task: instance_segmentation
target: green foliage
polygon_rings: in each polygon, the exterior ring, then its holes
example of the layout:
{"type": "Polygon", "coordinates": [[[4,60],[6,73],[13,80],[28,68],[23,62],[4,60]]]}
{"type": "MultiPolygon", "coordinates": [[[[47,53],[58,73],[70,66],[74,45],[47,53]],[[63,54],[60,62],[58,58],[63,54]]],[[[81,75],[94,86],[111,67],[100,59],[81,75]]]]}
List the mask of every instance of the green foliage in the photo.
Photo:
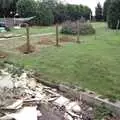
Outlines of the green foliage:
{"type": "Polygon", "coordinates": [[[106,108],[105,109],[104,105],[102,105],[100,106],[95,108],[95,118],[93,119],[98,120],[103,120],[105,116],[109,116],[107,115],[112,114],[112,112],[106,108]]]}
{"type": "Polygon", "coordinates": [[[38,2],[37,4],[36,13],[36,24],[39,25],[46,25],[44,26],[48,25],[52,25],[54,21],[54,17],[52,12],[50,8],[48,8],[46,4],[44,2],[42,3],[38,2]]]}
{"type": "MultiPolygon", "coordinates": [[[[66,34],[76,35],[78,33],[77,30],[78,32],[77,23],[75,22],[68,21],[64,23],[61,30],[61,33],[66,34]]],[[[80,27],[79,31],[81,35],[94,34],[95,33],[95,29],[93,28],[91,24],[85,23],[81,23],[78,25],[80,25],[79,29],[80,27]]]]}
{"type": "Polygon", "coordinates": [[[54,18],[54,22],[56,23],[57,22],[61,23],[65,21],[67,18],[67,13],[66,15],[67,11],[67,10],[66,6],[61,3],[60,3],[58,4],[57,4],[54,11],[53,10],[54,18]]]}
{"type": "Polygon", "coordinates": [[[11,17],[15,15],[16,9],[16,4],[18,0],[0,0],[0,16],[2,17],[6,16],[4,17],[11,17]],[[11,13],[12,11],[12,15],[11,13]]]}
{"type": "Polygon", "coordinates": [[[111,2],[111,0],[106,0],[104,3],[103,12],[103,16],[105,22],[107,20],[108,12],[111,2]]]}
{"type": "Polygon", "coordinates": [[[80,5],[73,5],[69,4],[66,6],[67,12],[67,16],[69,20],[77,20],[81,18],[82,16],[86,18],[87,19],[89,19],[89,17],[91,13],[91,9],[86,6],[80,5]]]}
{"type": "MultiPolygon", "coordinates": [[[[114,29],[116,29],[118,22],[119,19],[120,21],[120,0],[113,0],[111,3],[111,4],[108,11],[108,24],[109,28],[114,29]]],[[[120,25],[119,23],[118,29],[120,29],[120,25]]]]}
{"type": "Polygon", "coordinates": [[[35,16],[36,8],[36,2],[33,0],[19,0],[17,3],[17,10],[20,16],[23,17],[28,17],[35,16]]]}
{"type": "Polygon", "coordinates": [[[14,17],[16,13],[17,12],[18,12],[20,17],[27,17],[36,16],[36,20],[32,21],[32,24],[47,25],[51,25],[53,23],[61,23],[65,21],[66,20],[72,20],[74,21],[80,19],[82,15],[87,21],[90,17],[90,14],[92,14],[91,9],[89,7],[82,5],[62,4],[64,3],[57,1],[59,0],[42,0],[38,1],[32,0],[0,0],[0,16],[5,17],[3,16],[10,17],[14,17]],[[40,6],[44,5],[43,6],[43,7],[40,6]]]}
{"type": "Polygon", "coordinates": [[[12,4],[13,0],[0,0],[0,7],[4,9],[9,9],[11,4],[12,4]]]}
{"type": "Polygon", "coordinates": [[[89,19],[89,17],[91,13],[91,9],[89,7],[81,5],[73,5],[69,4],[65,5],[60,2],[57,2],[57,0],[45,0],[41,1],[27,0],[19,0],[17,4],[17,8],[20,15],[22,17],[36,16],[36,20],[34,20],[34,23],[38,25],[50,25],[54,23],[59,23],[57,22],[61,23],[65,21],[66,20],[77,20],[81,18],[81,16],[85,17],[85,19],[89,19]]]}
{"type": "Polygon", "coordinates": [[[95,15],[96,21],[102,21],[103,19],[103,11],[102,7],[100,3],[98,3],[96,8],[95,11],[95,15]]]}

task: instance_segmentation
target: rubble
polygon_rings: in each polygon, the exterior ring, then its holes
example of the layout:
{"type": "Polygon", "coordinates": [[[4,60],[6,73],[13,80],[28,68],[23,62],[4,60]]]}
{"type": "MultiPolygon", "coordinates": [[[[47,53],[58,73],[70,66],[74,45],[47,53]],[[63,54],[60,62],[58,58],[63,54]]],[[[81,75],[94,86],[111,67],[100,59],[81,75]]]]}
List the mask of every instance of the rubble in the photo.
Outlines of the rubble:
{"type": "Polygon", "coordinates": [[[66,107],[67,110],[71,110],[76,113],[80,113],[81,112],[81,108],[77,102],[70,102],[66,107]]]}
{"type": "Polygon", "coordinates": [[[70,100],[62,96],[61,96],[53,102],[54,104],[59,106],[60,107],[67,105],[70,101],[68,101],[70,100]]]}
{"type": "Polygon", "coordinates": [[[7,118],[12,119],[14,118],[16,120],[37,120],[37,114],[38,116],[37,112],[36,107],[23,107],[19,112],[8,114],[6,116],[7,118]]]}
{"type": "Polygon", "coordinates": [[[18,120],[93,120],[91,116],[87,113],[89,113],[93,114],[93,109],[91,106],[87,105],[83,105],[82,101],[72,100],[60,94],[57,90],[50,87],[45,86],[40,83],[37,83],[36,80],[28,75],[28,73],[31,74],[30,72],[20,69],[22,71],[16,72],[17,68],[14,72],[14,66],[10,65],[7,65],[6,64],[7,68],[1,69],[0,80],[0,120],[9,120],[13,119],[18,120]]]}

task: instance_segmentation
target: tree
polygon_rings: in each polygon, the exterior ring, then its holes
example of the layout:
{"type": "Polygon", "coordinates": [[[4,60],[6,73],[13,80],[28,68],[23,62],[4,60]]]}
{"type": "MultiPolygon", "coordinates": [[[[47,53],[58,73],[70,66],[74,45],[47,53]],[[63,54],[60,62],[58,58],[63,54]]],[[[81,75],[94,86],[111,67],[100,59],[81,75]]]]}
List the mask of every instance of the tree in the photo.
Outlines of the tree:
{"type": "Polygon", "coordinates": [[[0,16],[5,17],[3,16],[8,17],[10,16],[10,13],[11,11],[15,13],[16,9],[16,4],[17,0],[0,0],[0,16]]]}
{"type": "Polygon", "coordinates": [[[95,15],[96,21],[102,21],[103,17],[103,11],[102,7],[100,3],[98,3],[96,8],[95,9],[95,15]]]}
{"type": "Polygon", "coordinates": [[[20,16],[23,17],[28,17],[35,16],[36,8],[36,4],[35,0],[19,0],[17,3],[17,10],[20,16]]]}
{"type": "Polygon", "coordinates": [[[106,0],[104,3],[103,11],[103,15],[104,21],[107,21],[107,17],[109,8],[111,3],[111,0],[106,0]]]}
{"type": "Polygon", "coordinates": [[[13,0],[13,1],[10,7],[10,11],[12,12],[11,18],[12,17],[16,14],[17,10],[16,5],[18,1],[19,0],[13,0]]]}
{"type": "Polygon", "coordinates": [[[36,16],[35,20],[33,21],[38,25],[52,25],[54,23],[59,23],[57,22],[61,23],[65,21],[66,20],[72,20],[72,21],[80,19],[82,16],[86,19],[87,19],[91,18],[89,17],[91,12],[91,9],[89,7],[81,5],[61,4],[63,3],[58,1],[60,0],[38,0],[40,1],[32,0],[18,0],[17,5],[17,10],[20,16],[23,17],[27,17],[36,16]]]}
{"type": "Polygon", "coordinates": [[[108,13],[108,27],[112,29],[116,29],[117,26],[117,29],[120,29],[120,23],[118,27],[118,21],[120,21],[120,0],[112,0],[112,1],[109,8],[108,13]]]}
{"type": "Polygon", "coordinates": [[[36,10],[36,23],[39,25],[46,25],[44,26],[52,25],[54,21],[54,17],[51,9],[49,9],[47,5],[43,2],[39,2],[38,0],[36,10]]]}
{"type": "Polygon", "coordinates": [[[91,11],[91,9],[86,6],[80,5],[73,5],[69,4],[65,7],[67,7],[67,13],[68,19],[72,20],[75,21],[73,20],[78,20],[82,17],[86,18],[84,19],[89,19],[90,17],[89,18],[91,11]]]}
{"type": "Polygon", "coordinates": [[[92,15],[92,11],[88,6],[84,6],[83,9],[83,17],[87,19],[88,21],[90,19],[90,15],[92,15]]]}
{"type": "Polygon", "coordinates": [[[58,4],[57,4],[53,13],[54,15],[54,23],[60,23],[64,22],[67,18],[66,10],[66,6],[64,4],[60,3],[58,4]]]}
{"type": "Polygon", "coordinates": [[[42,3],[45,4],[45,5],[47,8],[52,10],[52,13],[54,11],[57,4],[57,1],[59,0],[43,0],[42,3]]]}

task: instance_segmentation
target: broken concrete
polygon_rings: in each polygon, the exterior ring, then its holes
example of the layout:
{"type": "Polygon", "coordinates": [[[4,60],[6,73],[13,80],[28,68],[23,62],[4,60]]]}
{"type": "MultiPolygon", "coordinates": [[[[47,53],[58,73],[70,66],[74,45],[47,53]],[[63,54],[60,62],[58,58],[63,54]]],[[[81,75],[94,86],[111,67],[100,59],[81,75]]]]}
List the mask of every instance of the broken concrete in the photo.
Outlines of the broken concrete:
{"type": "MultiPolygon", "coordinates": [[[[88,105],[82,101],[77,99],[72,100],[68,98],[61,94],[60,93],[56,88],[53,88],[49,87],[37,82],[36,81],[32,75],[29,75],[33,73],[20,69],[21,70],[19,72],[18,69],[13,67],[12,65],[7,65],[7,68],[1,70],[0,79],[1,84],[0,85],[0,120],[6,120],[4,119],[11,120],[9,119],[24,120],[28,119],[31,120],[94,120],[94,109],[93,107],[88,105]],[[9,80],[9,84],[7,83],[9,80]]],[[[61,89],[64,91],[68,90],[68,87],[65,87],[61,85],[59,89],[61,89]]],[[[79,94],[78,97],[80,98],[79,94]]]]}

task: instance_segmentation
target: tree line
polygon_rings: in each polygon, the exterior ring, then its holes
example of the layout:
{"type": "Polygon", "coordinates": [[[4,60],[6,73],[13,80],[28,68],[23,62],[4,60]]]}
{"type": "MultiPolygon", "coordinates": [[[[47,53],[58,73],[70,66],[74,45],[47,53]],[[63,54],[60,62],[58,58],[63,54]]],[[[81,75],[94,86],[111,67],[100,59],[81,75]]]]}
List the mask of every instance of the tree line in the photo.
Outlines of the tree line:
{"type": "Polygon", "coordinates": [[[13,17],[11,16],[15,15],[16,9],[16,4],[18,0],[0,0],[0,17],[13,17]]]}
{"type": "Polygon", "coordinates": [[[120,29],[120,0],[106,0],[104,4],[104,20],[107,21],[108,25],[109,28],[114,29],[120,29]]]}
{"type": "Polygon", "coordinates": [[[107,22],[109,28],[114,29],[120,29],[120,0],[105,0],[103,8],[102,7],[100,4],[101,3],[98,3],[96,8],[95,11],[95,17],[97,21],[103,21],[107,22]]]}
{"type": "Polygon", "coordinates": [[[35,24],[40,25],[51,25],[57,22],[57,23],[61,23],[67,20],[70,20],[74,21],[80,19],[82,17],[84,17],[86,20],[90,19],[90,15],[92,15],[92,11],[91,10],[88,6],[80,5],[64,4],[58,0],[41,0],[37,1],[33,0],[0,0],[0,16],[3,17],[12,17],[16,15],[17,12],[20,18],[21,17],[27,17],[36,16],[34,22],[35,24]]]}
{"type": "MultiPolygon", "coordinates": [[[[0,17],[14,17],[17,15],[19,15],[19,17],[27,17],[36,16],[33,22],[34,24],[39,25],[51,25],[55,23],[61,23],[67,20],[70,20],[75,21],[83,17],[87,20],[91,18],[92,12],[90,8],[88,6],[80,5],[64,4],[58,0],[18,0],[0,0],[0,17]]],[[[116,29],[116,28],[119,29],[120,27],[120,0],[106,0],[103,7],[102,7],[100,3],[98,3],[95,9],[95,20],[98,21],[107,21],[108,25],[109,28],[116,29]]]]}

